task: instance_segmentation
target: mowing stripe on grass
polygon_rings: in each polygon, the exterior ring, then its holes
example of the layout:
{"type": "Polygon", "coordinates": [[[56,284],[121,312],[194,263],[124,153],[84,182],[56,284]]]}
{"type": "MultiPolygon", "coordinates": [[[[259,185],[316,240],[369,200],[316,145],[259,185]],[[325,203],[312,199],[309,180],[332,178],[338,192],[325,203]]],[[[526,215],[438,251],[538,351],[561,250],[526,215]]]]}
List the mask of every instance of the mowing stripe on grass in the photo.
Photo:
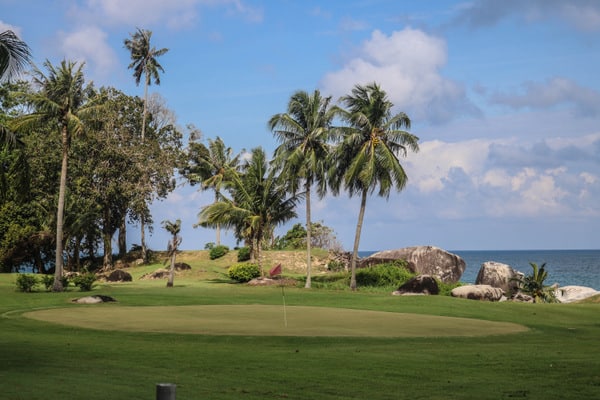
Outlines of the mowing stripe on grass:
{"type": "Polygon", "coordinates": [[[463,318],[336,308],[293,306],[287,307],[287,327],[284,325],[283,307],[272,305],[240,305],[160,306],[138,307],[103,305],[62,308],[32,311],[24,314],[28,318],[61,324],[93,329],[108,330],[218,335],[273,336],[334,336],[357,337],[422,337],[499,335],[528,331],[526,327],[518,324],[463,318]]]}

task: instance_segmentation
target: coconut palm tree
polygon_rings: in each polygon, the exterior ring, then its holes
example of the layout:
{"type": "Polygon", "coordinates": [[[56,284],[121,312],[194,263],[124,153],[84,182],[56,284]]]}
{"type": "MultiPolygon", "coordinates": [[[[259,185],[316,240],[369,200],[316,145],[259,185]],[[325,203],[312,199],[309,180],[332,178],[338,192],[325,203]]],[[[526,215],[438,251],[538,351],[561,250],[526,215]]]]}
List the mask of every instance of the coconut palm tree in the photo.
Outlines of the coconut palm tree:
{"type": "Polygon", "coordinates": [[[0,82],[8,80],[22,72],[31,61],[31,55],[30,50],[27,44],[18,38],[16,34],[10,30],[5,31],[0,33],[0,82]]]}
{"type": "MultiPolygon", "coordinates": [[[[239,155],[233,156],[233,151],[231,147],[227,147],[221,138],[217,136],[216,140],[208,139],[208,148],[202,144],[191,142],[188,154],[188,160],[186,165],[182,169],[182,173],[192,185],[199,183],[201,184],[202,189],[213,189],[215,193],[215,203],[220,200],[222,190],[228,181],[239,168],[239,155]]],[[[216,224],[216,246],[220,245],[220,224],[216,224]]]]}
{"type": "Polygon", "coordinates": [[[15,130],[26,129],[32,129],[37,126],[52,125],[61,136],[61,147],[62,155],[56,225],[56,252],[55,275],[53,291],[62,291],[63,257],[63,231],[68,159],[71,136],[80,134],[83,130],[84,126],[80,118],[87,114],[98,111],[99,106],[88,98],[83,71],[84,63],[78,63],[63,60],[59,66],[53,66],[48,60],[44,64],[49,73],[44,73],[38,69],[34,70],[33,83],[39,87],[39,91],[28,96],[34,110],[33,113],[19,117],[11,122],[15,130]]]}
{"type": "Polygon", "coordinates": [[[174,222],[166,220],[162,222],[164,229],[168,231],[172,236],[171,240],[169,242],[167,251],[168,259],[170,259],[170,267],[169,276],[167,284],[167,287],[173,287],[176,256],[178,252],[178,248],[182,241],[182,237],[179,235],[181,228],[181,221],[182,220],[178,219],[174,222]]]}
{"type": "Polygon", "coordinates": [[[336,194],[342,186],[352,196],[357,193],[361,196],[360,207],[351,262],[351,289],[356,290],[356,263],[367,197],[378,188],[378,195],[388,198],[391,188],[395,186],[398,191],[403,189],[407,182],[407,176],[398,158],[399,155],[406,156],[407,150],[418,151],[418,138],[403,129],[410,129],[411,121],[405,113],[392,114],[393,105],[379,85],[372,83],[365,86],[357,85],[353,88],[351,94],[341,98],[342,103],[348,108],[341,113],[342,118],[348,125],[338,130],[340,142],[334,152],[330,174],[332,189],[336,194]]]}
{"type": "Polygon", "coordinates": [[[331,124],[339,108],[330,106],[331,97],[322,97],[319,90],[315,90],[312,95],[304,91],[297,91],[291,97],[288,104],[287,112],[274,115],[270,118],[268,125],[280,144],[275,151],[275,164],[288,179],[293,192],[296,192],[301,180],[305,192],[306,204],[306,226],[307,270],[305,288],[311,288],[311,189],[313,184],[317,184],[317,194],[322,198],[326,192],[326,180],[330,148],[329,144],[331,124]]]}
{"type": "Polygon", "coordinates": [[[557,302],[554,287],[545,285],[545,281],[548,275],[546,268],[546,262],[539,266],[535,263],[531,262],[529,263],[532,268],[532,274],[524,276],[516,279],[521,291],[533,297],[535,303],[543,302],[548,303],[552,303],[557,302]]]}
{"type": "MultiPolygon", "coordinates": [[[[124,40],[124,45],[130,52],[131,62],[128,67],[134,71],[133,75],[138,86],[144,75],[144,104],[142,117],[141,140],[143,144],[145,136],[147,114],[148,92],[148,88],[154,80],[155,85],[160,85],[160,78],[159,71],[164,73],[164,69],[156,59],[168,52],[168,48],[157,49],[151,46],[151,42],[152,31],[138,28],[136,32],[132,34],[130,38],[124,40]]],[[[143,215],[140,217],[142,256],[144,262],[147,262],[147,253],[145,239],[145,225],[146,219],[143,215]]]]}
{"type": "MultiPolygon", "coordinates": [[[[15,33],[9,30],[0,33],[0,82],[9,81],[15,76],[19,75],[31,62],[31,54],[28,45],[17,37],[15,33]]],[[[3,143],[12,146],[18,143],[16,136],[9,129],[0,123],[0,144],[3,143]]]]}
{"type": "Polygon", "coordinates": [[[288,195],[287,185],[283,176],[278,174],[274,169],[269,170],[264,150],[260,148],[256,148],[251,151],[250,158],[243,164],[241,174],[236,173],[232,176],[230,188],[231,198],[221,196],[220,200],[210,205],[203,207],[199,215],[198,225],[206,227],[213,227],[219,224],[225,227],[233,229],[238,239],[243,240],[251,247],[251,259],[259,263],[262,277],[264,274],[261,259],[261,250],[265,237],[271,233],[273,228],[288,221],[296,216],[295,207],[301,195],[288,195]]]}

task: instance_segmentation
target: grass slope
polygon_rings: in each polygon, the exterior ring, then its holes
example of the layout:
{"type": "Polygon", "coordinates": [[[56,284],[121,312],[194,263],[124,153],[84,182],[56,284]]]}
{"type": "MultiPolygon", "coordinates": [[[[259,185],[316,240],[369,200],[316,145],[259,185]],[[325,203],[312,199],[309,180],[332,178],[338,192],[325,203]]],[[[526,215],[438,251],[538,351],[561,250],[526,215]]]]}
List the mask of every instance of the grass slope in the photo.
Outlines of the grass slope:
{"type": "Polygon", "coordinates": [[[435,296],[395,297],[382,292],[312,290],[285,288],[288,307],[322,307],[340,309],[338,317],[357,324],[355,310],[463,318],[525,325],[528,331],[504,335],[462,337],[374,337],[214,335],[91,329],[26,318],[23,314],[34,310],[61,309],[68,324],[69,313],[87,312],[94,321],[96,310],[123,309],[134,311],[143,307],[166,307],[152,319],[168,328],[170,323],[166,316],[173,306],[248,306],[245,320],[252,321],[252,307],[263,306],[281,307],[281,290],[276,287],[251,287],[222,282],[223,265],[202,260],[192,262],[192,271],[177,277],[174,288],[166,289],[164,281],[146,281],[98,286],[92,293],[110,295],[119,301],[114,305],[87,306],[71,304],[70,299],[81,296],[80,292],[23,294],[15,292],[15,275],[0,275],[0,383],[0,399],[154,399],[155,383],[170,382],[177,384],[177,399],[519,399],[567,399],[600,398],[600,304],[592,301],[586,304],[537,304],[489,303],[435,296]]]}

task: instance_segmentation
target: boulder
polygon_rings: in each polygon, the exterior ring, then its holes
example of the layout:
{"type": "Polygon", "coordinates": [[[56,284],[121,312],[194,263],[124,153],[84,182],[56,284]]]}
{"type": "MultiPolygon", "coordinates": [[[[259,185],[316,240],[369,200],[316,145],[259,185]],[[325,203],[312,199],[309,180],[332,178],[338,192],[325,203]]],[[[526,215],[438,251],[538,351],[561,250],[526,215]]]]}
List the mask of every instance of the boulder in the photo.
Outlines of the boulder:
{"type": "Polygon", "coordinates": [[[176,271],[189,270],[191,270],[191,266],[189,264],[182,262],[178,262],[176,263],[175,263],[174,267],[176,271]]]}
{"type": "Polygon", "coordinates": [[[492,261],[489,261],[482,264],[477,276],[475,283],[477,285],[490,285],[490,286],[502,289],[506,293],[517,293],[519,289],[517,279],[522,278],[523,274],[506,264],[492,261]]]}
{"type": "Polygon", "coordinates": [[[113,282],[131,282],[132,278],[131,274],[123,270],[118,269],[113,271],[106,277],[106,281],[113,282]]]}
{"type": "Polygon", "coordinates": [[[161,268],[160,268],[149,274],[145,274],[139,279],[160,279],[167,278],[169,275],[169,270],[161,268]]]}
{"type": "Polygon", "coordinates": [[[419,275],[419,276],[412,278],[402,285],[392,294],[396,295],[419,294],[435,295],[439,294],[439,288],[438,284],[436,280],[433,276],[427,275],[419,275]]]}
{"type": "Polygon", "coordinates": [[[570,286],[559,287],[556,291],[556,297],[559,302],[564,303],[569,303],[578,301],[600,294],[600,292],[594,289],[589,287],[579,286],[575,286],[570,286]]]}
{"type": "Polygon", "coordinates": [[[477,300],[500,301],[503,297],[504,293],[502,289],[493,287],[489,285],[467,285],[463,286],[457,287],[451,291],[451,295],[454,297],[477,300]]]}
{"type": "Polygon", "coordinates": [[[408,270],[419,275],[430,275],[435,276],[445,283],[454,283],[459,281],[466,267],[465,261],[459,256],[433,246],[416,246],[393,250],[388,250],[375,253],[370,256],[360,260],[359,267],[367,267],[397,260],[405,260],[408,264],[408,270]]]}
{"type": "Polygon", "coordinates": [[[109,296],[103,295],[94,295],[92,296],[88,296],[76,299],[73,300],[74,303],[83,304],[95,304],[107,302],[113,302],[117,301],[113,298],[109,296]]]}

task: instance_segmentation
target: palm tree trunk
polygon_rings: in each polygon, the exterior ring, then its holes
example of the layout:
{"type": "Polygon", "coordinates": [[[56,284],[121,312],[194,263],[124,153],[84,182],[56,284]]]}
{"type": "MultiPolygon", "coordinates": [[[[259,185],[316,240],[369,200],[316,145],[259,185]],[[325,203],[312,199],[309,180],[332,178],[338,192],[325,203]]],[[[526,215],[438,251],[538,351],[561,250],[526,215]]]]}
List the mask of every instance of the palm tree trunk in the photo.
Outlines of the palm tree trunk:
{"type": "Polygon", "coordinates": [[[306,220],[307,242],[306,244],[307,248],[307,274],[306,279],[305,288],[311,288],[311,213],[310,190],[310,185],[307,181],[306,188],[306,220]]]}
{"type": "Polygon", "coordinates": [[[126,213],[123,213],[123,216],[121,217],[119,229],[118,239],[119,257],[122,257],[121,258],[125,256],[127,252],[126,227],[126,213]]]}
{"type": "Polygon", "coordinates": [[[62,279],[64,266],[63,251],[63,234],[64,212],[67,172],[68,150],[68,137],[67,124],[65,120],[62,127],[62,160],[59,190],[59,196],[57,209],[56,250],[55,271],[53,287],[52,291],[59,292],[63,291],[62,279]]]}
{"type": "Polygon", "coordinates": [[[172,248],[171,262],[168,281],[167,283],[167,287],[173,287],[174,283],[174,275],[176,256],[177,250],[176,245],[177,241],[176,237],[173,237],[172,242],[171,248],[172,248]]]}
{"type": "MultiPolygon", "coordinates": [[[[145,133],[147,113],[147,108],[148,88],[150,80],[150,75],[146,72],[145,77],[146,75],[144,94],[144,100],[142,120],[141,139],[142,146],[144,145],[145,137],[145,133]]],[[[145,240],[145,221],[142,215],[141,222],[141,241],[142,259],[144,264],[148,263],[146,243],[145,240]]],[[[143,178],[144,191],[146,184],[146,175],[145,172],[143,178]]]]}
{"type": "Polygon", "coordinates": [[[353,251],[351,262],[351,281],[350,286],[351,290],[355,291],[357,286],[356,281],[356,266],[358,255],[358,251],[362,227],[366,205],[367,193],[366,188],[362,193],[360,209],[359,214],[358,221],[356,229],[353,251]]]}

